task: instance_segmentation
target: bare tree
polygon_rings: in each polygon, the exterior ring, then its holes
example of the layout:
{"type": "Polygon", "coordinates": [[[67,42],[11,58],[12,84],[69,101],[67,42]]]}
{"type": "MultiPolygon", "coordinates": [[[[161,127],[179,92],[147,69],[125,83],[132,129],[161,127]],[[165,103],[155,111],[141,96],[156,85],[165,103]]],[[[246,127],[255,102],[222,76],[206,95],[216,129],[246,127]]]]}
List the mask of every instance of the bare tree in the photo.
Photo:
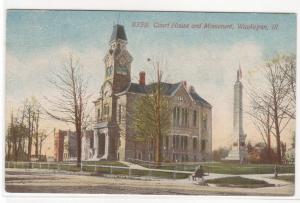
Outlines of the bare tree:
{"type": "Polygon", "coordinates": [[[247,112],[248,116],[249,114],[252,121],[252,122],[260,134],[263,140],[267,147],[267,151],[268,155],[270,161],[272,161],[271,144],[271,133],[274,123],[273,118],[272,120],[271,114],[270,103],[266,103],[265,104],[264,99],[260,98],[261,94],[260,96],[258,92],[256,92],[254,88],[249,92],[250,98],[250,111],[247,112]]]}
{"type": "Polygon", "coordinates": [[[287,56],[283,55],[281,61],[282,61],[280,67],[281,67],[282,75],[284,75],[286,80],[286,87],[288,92],[288,96],[290,100],[291,104],[290,111],[286,111],[286,114],[292,118],[293,119],[297,118],[296,117],[295,113],[296,111],[296,55],[294,54],[292,54],[287,56]]]}
{"type": "Polygon", "coordinates": [[[49,133],[47,133],[44,131],[43,131],[39,133],[38,136],[39,137],[38,140],[39,144],[38,142],[38,148],[39,146],[38,151],[39,151],[38,154],[41,155],[42,155],[42,147],[44,142],[47,138],[49,135],[49,133]]]}
{"type": "Polygon", "coordinates": [[[49,81],[52,86],[57,92],[57,96],[51,98],[45,97],[49,104],[48,109],[46,109],[47,114],[52,118],[60,121],[73,124],[75,128],[77,139],[77,166],[80,166],[81,162],[81,150],[82,130],[84,129],[87,122],[88,116],[86,112],[89,95],[88,96],[87,90],[88,80],[84,76],[82,72],[82,66],[77,58],[76,61],[71,53],[68,58],[59,71],[53,74],[53,78],[49,81]]]}
{"type": "Polygon", "coordinates": [[[281,136],[283,131],[286,127],[295,114],[295,107],[292,100],[296,98],[292,96],[294,87],[290,87],[293,83],[289,77],[286,70],[292,68],[289,66],[294,66],[293,57],[287,56],[276,56],[269,62],[265,64],[264,71],[264,77],[266,80],[266,85],[261,87],[256,87],[256,90],[250,94],[252,101],[251,115],[254,120],[254,123],[259,130],[262,134],[266,135],[269,144],[268,145],[270,148],[270,133],[275,136],[276,142],[276,146],[277,162],[280,163],[282,162],[281,141],[281,136]]]}
{"type": "Polygon", "coordinates": [[[18,118],[18,114],[14,115],[12,110],[11,115],[11,121],[8,127],[6,138],[6,146],[7,152],[6,150],[7,156],[5,157],[9,160],[14,160],[16,161],[22,159],[22,161],[25,157],[24,156],[24,146],[23,142],[27,139],[28,128],[22,123],[22,119],[18,118]]]}
{"type": "Polygon", "coordinates": [[[30,99],[25,99],[24,104],[21,121],[22,125],[25,121],[26,120],[27,121],[28,135],[27,133],[28,144],[27,155],[28,160],[30,160],[32,152],[32,148],[34,141],[33,139],[35,139],[35,155],[38,155],[38,150],[37,152],[38,146],[38,133],[40,114],[40,110],[41,106],[39,102],[35,97],[31,97],[30,99]]]}

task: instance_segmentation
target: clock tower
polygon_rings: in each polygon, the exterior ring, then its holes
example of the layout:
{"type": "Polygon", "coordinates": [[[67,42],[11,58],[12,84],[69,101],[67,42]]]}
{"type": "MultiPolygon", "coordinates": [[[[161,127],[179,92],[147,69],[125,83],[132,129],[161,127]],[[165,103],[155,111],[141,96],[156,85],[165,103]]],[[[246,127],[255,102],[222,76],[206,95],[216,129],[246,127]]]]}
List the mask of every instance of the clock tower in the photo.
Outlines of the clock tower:
{"type": "Polygon", "coordinates": [[[110,40],[110,47],[106,54],[104,58],[105,68],[105,80],[104,85],[108,80],[112,86],[112,93],[117,93],[122,91],[127,88],[131,81],[131,63],[133,59],[126,47],[127,43],[127,39],[125,31],[124,26],[117,24],[113,26],[113,31],[110,40]]]}
{"type": "Polygon", "coordinates": [[[127,50],[127,39],[124,26],[117,24],[113,26],[113,31],[110,40],[109,48],[104,58],[105,70],[105,75],[104,82],[101,87],[100,96],[95,102],[95,111],[96,122],[94,126],[94,133],[92,155],[91,160],[111,159],[117,159],[117,149],[119,145],[119,131],[117,121],[117,103],[118,97],[115,95],[125,90],[130,85],[131,79],[131,63],[133,59],[129,52],[127,50]]]}

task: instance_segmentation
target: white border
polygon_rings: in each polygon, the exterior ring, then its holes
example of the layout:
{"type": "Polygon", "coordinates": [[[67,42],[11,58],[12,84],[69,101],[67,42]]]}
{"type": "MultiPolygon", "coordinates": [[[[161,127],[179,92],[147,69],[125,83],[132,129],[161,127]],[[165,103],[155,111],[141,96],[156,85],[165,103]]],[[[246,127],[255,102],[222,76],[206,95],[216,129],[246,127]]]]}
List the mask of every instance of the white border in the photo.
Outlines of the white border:
{"type": "MultiPolygon", "coordinates": [[[[4,146],[4,120],[5,78],[5,74],[4,70],[5,64],[5,17],[6,9],[61,9],[92,10],[133,10],[156,11],[189,11],[222,12],[265,12],[288,13],[300,13],[300,0],[286,0],[282,1],[276,0],[253,0],[249,1],[235,0],[168,0],[164,1],[160,0],[112,0],[108,1],[102,0],[51,0],[47,1],[37,0],[6,0],[5,2],[1,1],[0,20],[1,29],[0,34],[1,39],[0,58],[0,80],[1,86],[0,90],[1,106],[0,114],[1,146],[4,146]]],[[[147,196],[137,195],[97,195],[75,194],[11,194],[5,193],[6,197],[2,195],[1,199],[8,202],[41,201],[45,202],[56,201],[81,202],[92,201],[97,202],[102,201],[119,202],[122,198],[122,202],[143,201],[149,202],[152,201],[166,201],[171,202],[178,201],[193,202],[197,201],[205,202],[209,201],[224,202],[235,202],[255,200],[257,202],[261,202],[273,200],[272,202],[278,202],[282,200],[293,200],[300,199],[299,177],[300,163],[300,156],[296,156],[296,184],[294,197],[245,197],[207,196],[155,196],[151,195],[147,196]]],[[[300,137],[296,138],[296,154],[300,154],[300,137]]],[[[1,178],[1,191],[4,192],[4,174],[2,169],[1,178]]],[[[296,134],[298,134],[299,126],[299,119],[297,119],[297,126],[296,134]]],[[[4,147],[1,147],[1,154],[4,158],[4,147]]],[[[4,168],[3,158],[1,158],[1,167],[4,168]]],[[[300,81],[300,77],[298,72],[296,81],[300,81]]],[[[297,40],[297,48],[299,48],[299,40],[297,40]]],[[[297,20],[297,29],[299,26],[299,20],[297,20]]],[[[297,60],[297,67],[299,67],[299,60],[297,60]]],[[[299,89],[299,82],[297,82],[297,89],[299,89]]],[[[297,51],[297,59],[299,59],[299,54],[297,51]]],[[[299,111],[297,111],[297,118],[299,117],[299,111]]],[[[296,105],[299,106],[299,98],[296,105]]],[[[300,93],[297,91],[298,99],[300,93]]],[[[297,37],[300,36],[298,31],[297,37]]]]}

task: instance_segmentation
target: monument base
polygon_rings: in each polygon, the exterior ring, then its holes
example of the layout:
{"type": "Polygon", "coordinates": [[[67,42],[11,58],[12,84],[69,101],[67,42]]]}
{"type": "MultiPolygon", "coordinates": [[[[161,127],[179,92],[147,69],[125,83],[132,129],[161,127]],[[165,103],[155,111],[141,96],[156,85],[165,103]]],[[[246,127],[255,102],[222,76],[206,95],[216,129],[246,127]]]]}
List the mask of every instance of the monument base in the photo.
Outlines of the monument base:
{"type": "Polygon", "coordinates": [[[244,163],[246,160],[246,153],[245,149],[241,149],[239,150],[238,148],[234,148],[232,149],[231,149],[227,157],[221,161],[227,162],[242,163],[244,163]]]}

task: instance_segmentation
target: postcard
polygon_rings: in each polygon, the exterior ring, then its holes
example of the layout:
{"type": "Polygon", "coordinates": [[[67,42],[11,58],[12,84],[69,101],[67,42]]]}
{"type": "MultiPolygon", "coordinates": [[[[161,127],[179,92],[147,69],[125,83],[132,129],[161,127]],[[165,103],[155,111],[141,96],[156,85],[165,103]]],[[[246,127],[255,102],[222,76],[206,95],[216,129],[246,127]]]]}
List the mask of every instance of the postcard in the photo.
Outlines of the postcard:
{"type": "Polygon", "coordinates": [[[5,70],[5,189],[7,193],[40,193],[173,195],[276,196],[293,196],[295,188],[296,84],[296,49],[297,25],[295,13],[206,12],[70,10],[8,9],[6,13],[5,70]]]}

